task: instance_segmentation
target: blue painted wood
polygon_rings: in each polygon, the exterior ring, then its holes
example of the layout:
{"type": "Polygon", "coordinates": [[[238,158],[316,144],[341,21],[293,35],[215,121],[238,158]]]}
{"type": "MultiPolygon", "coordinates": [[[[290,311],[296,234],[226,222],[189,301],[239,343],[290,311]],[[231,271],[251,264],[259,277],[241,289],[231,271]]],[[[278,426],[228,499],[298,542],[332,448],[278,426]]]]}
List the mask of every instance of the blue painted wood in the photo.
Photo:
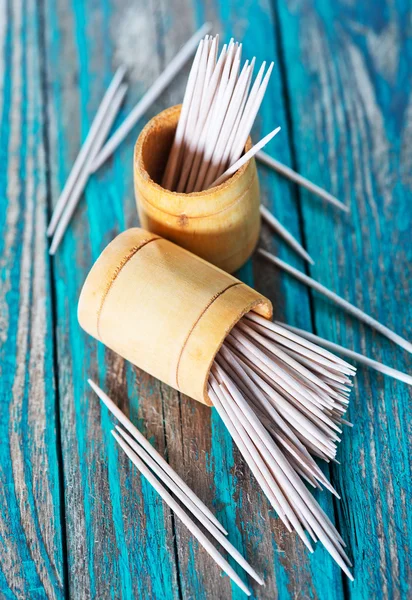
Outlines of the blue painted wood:
{"type": "Polygon", "coordinates": [[[44,99],[41,76],[41,58],[39,46],[40,18],[36,1],[28,0],[0,4],[0,128],[2,169],[0,175],[0,474],[0,597],[6,599],[58,599],[64,596],[64,575],[58,451],[58,435],[55,405],[51,293],[49,268],[45,234],[47,206],[44,130],[44,99]]]}
{"type": "MultiPolygon", "coordinates": [[[[49,598],[63,596],[63,538],[60,509],[56,400],[53,389],[53,328],[48,264],[45,247],[46,195],[46,159],[49,168],[51,201],[55,203],[73,161],[117,64],[129,66],[131,86],[121,120],[194,29],[208,18],[225,39],[233,35],[244,43],[244,56],[276,61],[271,83],[253,135],[257,139],[279,124],[283,130],[267,151],[352,203],[352,215],[348,220],[261,166],[262,200],[307,247],[317,262],[312,272],[319,279],[407,336],[411,215],[406,196],[410,187],[407,134],[410,129],[408,71],[411,49],[402,24],[408,20],[407,4],[399,0],[383,10],[304,0],[251,3],[230,0],[214,5],[198,0],[130,4],[123,0],[97,2],[42,0],[42,26],[33,0],[0,9],[8,11],[0,56],[11,75],[4,77],[1,111],[1,145],[4,168],[0,180],[6,210],[0,211],[2,284],[0,288],[1,432],[8,443],[0,445],[1,502],[0,521],[0,590],[5,598],[49,598]],[[46,85],[41,89],[41,65],[46,85]]],[[[54,263],[57,399],[60,418],[65,491],[64,510],[67,547],[68,590],[72,598],[242,598],[242,593],[229,581],[116,449],[110,434],[113,421],[86,386],[90,375],[105,388],[189,484],[211,506],[229,532],[229,538],[266,578],[265,590],[251,584],[254,598],[404,598],[408,592],[408,512],[405,505],[410,495],[406,425],[410,420],[406,387],[361,370],[350,414],[358,427],[345,433],[340,452],[341,466],[331,469],[334,482],[343,495],[337,504],[324,492],[317,497],[333,520],[334,513],[355,561],[356,584],[347,584],[327,553],[320,547],[310,559],[298,540],[276,519],[215,412],[180,395],[130,366],[80,331],[76,316],[77,298],[86,273],[105,245],[120,231],[137,223],[131,168],[133,143],[143,124],[156,112],[181,100],[187,73],[186,68],[117,151],[113,159],[91,180],[54,263]]],[[[396,366],[407,368],[407,357],[300,286],[255,258],[238,275],[272,299],[278,317],[355,348],[396,366]]],[[[305,266],[264,227],[261,243],[304,270],[305,266]]]]}
{"type": "MultiPolygon", "coordinates": [[[[162,400],[159,384],[142,374],[137,376],[132,368],[86,335],[78,326],[76,311],[78,297],[88,269],[111,238],[137,220],[133,197],[131,138],[106,169],[91,179],[83,199],[55,259],[56,286],[57,350],[64,468],[69,587],[72,598],[179,598],[173,534],[173,520],[169,511],[116,447],[110,431],[114,423],[85,382],[89,375],[110,393],[114,399],[142,425],[142,429],[161,453],[165,447],[162,412],[162,400]]],[[[127,105],[119,117],[119,122],[161,69],[156,57],[156,16],[146,3],[113,2],[98,3],[46,1],[45,21],[47,65],[50,168],[52,199],[55,204],[76,154],[117,65],[123,63],[132,67],[130,78],[132,83],[127,105]],[[154,59],[145,64],[149,48],[154,52],[154,59]],[[61,61],[62,55],[66,57],[64,70],[61,61]]]]}
{"type": "MultiPolygon", "coordinates": [[[[410,84],[412,49],[406,26],[412,16],[410,3],[399,0],[391,3],[357,3],[296,0],[279,2],[282,46],[297,165],[301,173],[330,190],[352,207],[347,219],[301,192],[304,229],[309,251],[317,262],[310,272],[319,280],[406,337],[411,337],[411,237],[412,225],[409,135],[411,128],[411,101],[410,84]]],[[[364,369],[359,369],[354,397],[348,414],[356,427],[345,431],[338,458],[343,464],[333,469],[333,479],[343,499],[337,504],[338,518],[353,557],[355,582],[347,585],[347,596],[354,598],[407,598],[412,584],[410,550],[412,526],[410,510],[411,482],[408,430],[411,419],[410,389],[405,385],[364,369]]],[[[410,356],[315,295],[313,299],[316,329],[321,335],[402,370],[411,369],[410,356]]]]}

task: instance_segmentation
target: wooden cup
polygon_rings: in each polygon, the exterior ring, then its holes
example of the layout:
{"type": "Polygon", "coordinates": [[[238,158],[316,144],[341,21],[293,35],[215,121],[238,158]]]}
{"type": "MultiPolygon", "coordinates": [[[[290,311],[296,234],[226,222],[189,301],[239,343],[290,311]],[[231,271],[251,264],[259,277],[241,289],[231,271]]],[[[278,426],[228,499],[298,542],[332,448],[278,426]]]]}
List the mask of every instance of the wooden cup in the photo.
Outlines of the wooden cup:
{"type": "Polygon", "coordinates": [[[123,232],[110,243],[97,260],[86,279],[79,299],[78,318],[82,328],[126,359],[174,388],[203,403],[211,404],[207,392],[209,373],[215,356],[228,333],[245,313],[253,311],[267,318],[272,317],[272,305],[265,297],[227,273],[174,244],[142,229],[136,228],[123,232]]]}
{"type": "MultiPolygon", "coordinates": [[[[180,114],[181,106],[174,106],[160,113],[149,122],[139,136],[135,146],[134,159],[134,176],[136,200],[141,226],[146,229],[176,243],[226,271],[232,273],[243,265],[255,249],[260,234],[260,198],[258,177],[254,158],[238,170],[234,175],[221,185],[205,191],[187,194],[173,192],[162,188],[160,184],[180,114]]],[[[250,137],[246,146],[246,151],[252,146],[250,137]]]]}

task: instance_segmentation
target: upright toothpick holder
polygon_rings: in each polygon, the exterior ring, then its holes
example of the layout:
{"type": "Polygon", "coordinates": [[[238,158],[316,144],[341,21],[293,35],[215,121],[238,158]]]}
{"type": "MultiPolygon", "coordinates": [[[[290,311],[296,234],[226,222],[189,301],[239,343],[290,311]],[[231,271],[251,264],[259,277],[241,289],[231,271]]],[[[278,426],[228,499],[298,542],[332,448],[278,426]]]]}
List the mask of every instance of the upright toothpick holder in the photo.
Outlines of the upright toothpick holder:
{"type": "MultiPolygon", "coordinates": [[[[134,158],[134,174],[136,201],[141,225],[145,229],[172,241],[226,271],[232,273],[243,265],[255,249],[260,234],[260,202],[259,185],[255,160],[251,159],[223,184],[205,191],[186,194],[169,191],[160,185],[179,118],[181,106],[174,106],[160,113],[149,122],[140,134],[135,147],[134,158]]],[[[246,147],[246,152],[252,145],[249,137],[246,147]]]]}
{"type": "Polygon", "coordinates": [[[272,317],[272,306],[269,300],[231,275],[165,239],[139,228],[124,231],[110,243],[94,264],[82,289],[78,309],[78,318],[83,329],[135,365],[176,389],[201,402],[211,405],[207,392],[207,385],[213,360],[228,333],[244,314],[253,311],[268,319],[272,317]]]}

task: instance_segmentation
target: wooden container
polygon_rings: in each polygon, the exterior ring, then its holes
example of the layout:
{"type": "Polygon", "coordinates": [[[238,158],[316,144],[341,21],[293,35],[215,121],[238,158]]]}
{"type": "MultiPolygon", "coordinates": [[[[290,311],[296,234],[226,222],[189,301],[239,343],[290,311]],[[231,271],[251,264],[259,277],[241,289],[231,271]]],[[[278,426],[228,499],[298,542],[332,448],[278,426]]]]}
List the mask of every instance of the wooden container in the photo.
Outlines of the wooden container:
{"type": "MultiPolygon", "coordinates": [[[[142,131],[135,146],[134,159],[134,175],[136,202],[142,227],[176,243],[228,272],[232,273],[243,265],[255,249],[260,234],[260,202],[259,185],[255,160],[250,160],[228,180],[219,186],[205,191],[188,194],[172,192],[161,187],[160,183],[164,172],[168,155],[173,141],[181,107],[176,106],[163,111],[151,120],[142,131]]],[[[250,137],[246,146],[247,151],[251,146],[250,137]]]]}
{"type": "Polygon", "coordinates": [[[90,334],[134,364],[169,385],[195,399],[210,405],[207,390],[209,372],[216,354],[229,331],[246,312],[253,311],[267,318],[273,315],[270,301],[232,276],[191,253],[154,234],[138,228],[124,231],[110,243],[93,266],[82,289],[78,309],[78,318],[81,326],[90,334]]]}

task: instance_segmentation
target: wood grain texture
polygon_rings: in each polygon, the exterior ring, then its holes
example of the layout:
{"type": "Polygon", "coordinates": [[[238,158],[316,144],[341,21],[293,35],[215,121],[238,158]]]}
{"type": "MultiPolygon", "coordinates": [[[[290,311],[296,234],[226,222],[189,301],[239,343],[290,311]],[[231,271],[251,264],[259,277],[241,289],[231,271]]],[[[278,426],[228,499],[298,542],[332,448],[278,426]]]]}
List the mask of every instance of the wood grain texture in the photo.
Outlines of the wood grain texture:
{"type": "MultiPolygon", "coordinates": [[[[412,16],[410,3],[399,1],[376,4],[292,0],[279,2],[282,48],[293,130],[297,165],[302,174],[330,190],[352,207],[348,218],[339,217],[329,208],[301,193],[304,229],[309,251],[317,263],[311,270],[314,277],[406,337],[411,337],[411,239],[412,223],[410,174],[412,165],[409,140],[412,122],[411,69],[412,56],[408,28],[412,16]]],[[[345,432],[338,457],[342,465],[333,469],[333,480],[343,499],[337,504],[338,520],[353,557],[355,582],[347,586],[347,596],[355,598],[406,598],[411,592],[411,514],[408,508],[411,495],[410,448],[411,402],[410,387],[365,369],[359,369],[355,396],[348,415],[356,428],[345,432]]],[[[411,368],[410,356],[315,295],[313,301],[317,332],[322,336],[365,353],[378,360],[406,371],[411,368]]]]}
{"type": "MultiPolygon", "coordinates": [[[[338,458],[343,463],[330,471],[343,499],[335,503],[325,491],[317,498],[340,529],[354,561],[355,584],[347,583],[325,550],[319,547],[310,559],[297,537],[287,533],[272,511],[215,411],[190,400],[129,365],[80,330],[76,314],[78,296],[87,272],[104,247],[121,231],[138,224],[133,187],[133,146],[143,125],[159,111],[182,101],[188,66],[173,82],[103,168],[91,178],[50,271],[45,236],[48,180],[54,205],[110,79],[119,63],[129,67],[130,90],[118,124],[196,28],[209,19],[225,41],[232,35],[244,42],[243,56],[276,61],[270,85],[253,133],[255,141],[279,124],[283,130],[266,150],[352,205],[348,218],[259,165],[262,201],[307,248],[316,262],[310,273],[405,336],[410,336],[411,194],[412,153],[409,138],[412,131],[410,13],[406,0],[381,1],[366,7],[347,1],[278,0],[206,2],[202,0],[102,0],[39,0],[11,0],[0,5],[0,125],[1,129],[0,294],[0,597],[10,598],[239,599],[245,597],[218,568],[116,447],[110,433],[114,421],[85,384],[89,375],[101,385],[221,520],[232,542],[267,580],[265,589],[251,583],[254,599],[404,599],[410,592],[411,499],[408,435],[411,422],[409,392],[405,385],[360,368],[350,414],[357,427],[345,432],[338,458]],[[64,503],[59,491],[59,444],[63,458],[64,503]],[[53,330],[58,341],[53,365],[53,330]]],[[[256,257],[237,274],[274,302],[276,316],[402,369],[410,368],[410,357],[256,257]]],[[[307,267],[264,226],[261,244],[302,269],[307,267]]]]}
{"type": "Polygon", "coordinates": [[[39,41],[39,14],[35,1],[28,0],[1,4],[0,9],[0,118],[2,167],[0,182],[0,438],[0,597],[6,599],[63,598],[64,578],[59,482],[58,439],[55,404],[50,276],[45,234],[47,206],[43,110],[43,101],[39,41]]]}
{"type": "MultiPolygon", "coordinates": [[[[133,192],[132,153],[125,152],[123,146],[106,169],[91,179],[83,199],[55,259],[57,306],[57,349],[64,470],[69,582],[69,591],[72,598],[178,598],[177,569],[174,556],[173,519],[170,512],[117,449],[110,433],[112,422],[85,381],[90,376],[111,393],[127,412],[142,420],[144,432],[162,453],[165,445],[162,418],[162,401],[157,383],[142,375],[136,378],[132,369],[81,331],[76,315],[78,297],[87,272],[107,242],[128,225],[138,224],[133,192]],[[130,405],[123,405],[129,395],[130,405]]],[[[160,71],[157,60],[147,62],[149,46],[155,51],[153,7],[141,1],[131,8],[128,2],[96,3],[77,1],[70,4],[54,1],[46,2],[45,19],[48,87],[49,91],[48,120],[50,147],[50,170],[52,197],[55,202],[116,65],[122,62],[133,63],[136,71],[131,73],[132,82],[140,77],[139,84],[132,86],[127,107],[119,117],[119,121],[160,71]],[[65,68],[61,68],[61,56],[66,57],[65,68]]]]}

